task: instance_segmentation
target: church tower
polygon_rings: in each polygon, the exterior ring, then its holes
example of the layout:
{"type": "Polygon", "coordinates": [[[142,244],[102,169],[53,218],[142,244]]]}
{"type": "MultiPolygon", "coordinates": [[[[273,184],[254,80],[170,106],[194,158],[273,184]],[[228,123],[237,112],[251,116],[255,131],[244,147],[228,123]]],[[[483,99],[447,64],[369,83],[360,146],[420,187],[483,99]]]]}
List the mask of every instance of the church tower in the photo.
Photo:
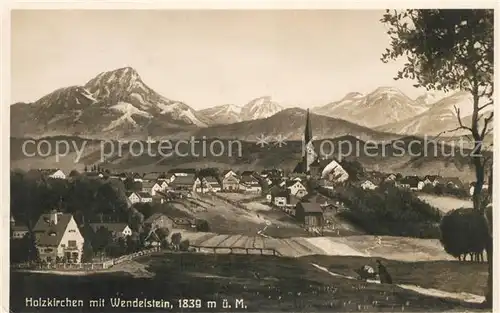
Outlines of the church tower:
{"type": "Polygon", "coordinates": [[[304,147],[303,152],[303,158],[302,162],[303,168],[303,173],[309,173],[310,169],[310,165],[316,160],[317,156],[314,150],[313,141],[312,131],[312,127],[310,119],[309,109],[307,109],[306,118],[306,123],[305,127],[303,147],[304,147]]]}

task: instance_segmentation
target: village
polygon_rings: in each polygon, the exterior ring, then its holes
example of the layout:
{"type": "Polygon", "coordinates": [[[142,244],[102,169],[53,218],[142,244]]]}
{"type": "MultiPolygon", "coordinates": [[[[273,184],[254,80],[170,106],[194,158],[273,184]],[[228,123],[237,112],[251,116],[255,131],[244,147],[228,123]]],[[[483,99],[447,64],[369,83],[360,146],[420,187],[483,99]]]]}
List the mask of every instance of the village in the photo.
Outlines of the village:
{"type": "MultiPolygon", "coordinates": [[[[112,181],[123,184],[128,207],[144,205],[159,207],[173,203],[202,201],[199,197],[216,196],[222,199],[226,205],[241,206],[240,202],[253,200],[274,210],[282,211],[311,236],[322,236],[326,230],[331,235],[342,235],[341,230],[332,226],[328,217],[348,208],[343,202],[328,192],[343,184],[351,184],[367,192],[375,190],[381,185],[388,184],[397,188],[417,193],[430,193],[467,198],[472,194],[474,186],[461,181],[457,178],[449,178],[432,175],[421,177],[390,173],[366,172],[356,179],[351,179],[358,174],[345,171],[339,163],[333,160],[322,160],[311,163],[308,173],[292,173],[285,175],[283,169],[271,169],[258,172],[225,170],[219,173],[218,169],[172,169],[163,173],[152,172],[143,174],[128,172],[114,173],[101,169],[99,165],[89,166],[82,174],[74,170],[67,174],[59,169],[42,169],[29,171],[49,180],[61,180],[70,181],[84,178],[93,180],[112,181]],[[314,183],[322,192],[312,191],[314,183]]],[[[108,216],[106,221],[100,220],[89,223],[91,232],[83,231],[84,225],[78,225],[73,215],[57,211],[57,207],[48,209],[37,221],[30,231],[29,227],[11,219],[11,237],[13,246],[24,238],[33,235],[40,259],[44,264],[57,263],[84,263],[84,243],[87,237],[95,238],[96,234],[102,232],[109,234],[114,242],[121,241],[125,243],[139,229],[131,225],[108,216]]],[[[140,240],[142,248],[160,247],[168,235],[179,234],[179,230],[198,231],[210,231],[210,224],[206,220],[173,216],[165,212],[154,212],[150,210],[143,223],[148,231],[140,240]]],[[[131,251],[138,252],[139,248],[125,249],[120,253],[114,253],[102,247],[101,251],[116,257],[131,251]]],[[[263,228],[255,231],[255,236],[269,237],[265,232],[271,222],[265,220],[263,228]]],[[[92,245],[96,251],[98,239],[93,239],[92,245]]],[[[96,259],[95,252],[90,259],[96,259]]],[[[175,242],[173,235],[171,242],[175,242]]]]}

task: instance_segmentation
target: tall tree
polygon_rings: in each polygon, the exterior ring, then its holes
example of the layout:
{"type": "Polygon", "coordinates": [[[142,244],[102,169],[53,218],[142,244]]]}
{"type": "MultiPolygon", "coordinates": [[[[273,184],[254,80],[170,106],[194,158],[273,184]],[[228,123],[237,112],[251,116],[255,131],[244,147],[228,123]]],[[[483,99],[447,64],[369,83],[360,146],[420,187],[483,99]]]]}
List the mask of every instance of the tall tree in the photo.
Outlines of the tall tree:
{"type": "MultiPolygon", "coordinates": [[[[444,91],[461,90],[471,93],[472,99],[472,113],[470,125],[465,124],[459,108],[455,107],[458,127],[447,132],[461,130],[471,134],[474,144],[474,149],[470,156],[475,169],[476,182],[473,194],[474,208],[480,211],[489,222],[488,217],[481,202],[481,193],[485,180],[485,169],[492,160],[485,152],[486,148],[484,142],[485,137],[492,132],[493,109],[493,46],[494,11],[485,9],[434,9],[430,10],[387,10],[381,20],[388,28],[387,32],[391,41],[390,46],[382,55],[382,61],[386,62],[403,57],[407,61],[394,79],[406,78],[416,80],[415,87],[424,87],[428,90],[440,90],[444,91]]],[[[486,304],[491,305],[492,301],[492,250],[490,245],[487,249],[489,268],[488,289],[486,297],[486,304]]],[[[493,236],[489,228],[491,242],[493,236]]]]}

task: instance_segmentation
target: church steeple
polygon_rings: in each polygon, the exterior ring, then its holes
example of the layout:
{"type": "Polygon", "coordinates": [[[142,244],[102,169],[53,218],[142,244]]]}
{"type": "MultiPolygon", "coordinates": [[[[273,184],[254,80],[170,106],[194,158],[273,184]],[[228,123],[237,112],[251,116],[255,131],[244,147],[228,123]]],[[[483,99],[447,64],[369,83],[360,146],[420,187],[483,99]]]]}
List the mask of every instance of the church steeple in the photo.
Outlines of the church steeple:
{"type": "Polygon", "coordinates": [[[306,145],[312,140],[312,133],[311,124],[310,120],[309,109],[307,109],[306,116],[306,121],[304,137],[304,141],[306,145]]]}
{"type": "Polygon", "coordinates": [[[306,116],[306,122],[304,134],[304,151],[302,165],[302,172],[308,174],[310,170],[310,166],[316,159],[317,155],[314,150],[313,141],[312,131],[312,127],[310,119],[309,109],[307,109],[306,116]]]}

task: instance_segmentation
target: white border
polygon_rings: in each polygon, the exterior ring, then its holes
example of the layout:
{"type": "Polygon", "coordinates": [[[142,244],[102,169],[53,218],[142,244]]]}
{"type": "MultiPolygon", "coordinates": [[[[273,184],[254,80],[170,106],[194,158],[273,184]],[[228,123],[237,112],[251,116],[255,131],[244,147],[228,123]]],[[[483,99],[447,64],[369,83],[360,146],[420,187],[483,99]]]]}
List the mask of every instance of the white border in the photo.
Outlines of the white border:
{"type": "MultiPolygon", "coordinates": [[[[1,63],[0,70],[1,74],[0,93],[2,101],[0,117],[2,162],[0,197],[3,204],[1,215],[0,238],[4,238],[0,243],[0,269],[1,273],[0,298],[0,312],[9,312],[8,308],[10,287],[9,280],[9,255],[10,191],[9,187],[10,157],[10,77],[10,10],[15,9],[88,9],[111,10],[117,9],[138,10],[173,9],[352,9],[419,8],[495,8],[495,51],[499,51],[499,39],[500,13],[496,1],[474,0],[440,1],[424,0],[394,1],[372,0],[358,1],[348,0],[326,1],[289,1],[285,0],[223,1],[204,0],[192,1],[102,1],[39,1],[35,2],[23,1],[14,2],[2,0],[1,14],[0,59],[1,63]]],[[[493,187],[493,208],[500,208],[500,186],[498,182],[500,174],[500,142],[500,136],[494,133],[494,175],[495,183],[493,187]]],[[[497,270],[500,266],[500,256],[498,239],[500,235],[499,231],[495,226],[494,231],[494,300],[493,313],[500,309],[499,285],[496,283],[500,276],[497,270]]],[[[500,119],[495,119],[494,130],[500,129],[500,119]]],[[[495,85],[500,86],[500,78],[496,74],[495,85]]],[[[500,217],[494,210],[494,220],[500,217]]],[[[498,73],[498,62],[496,62],[495,73],[498,73]]],[[[495,111],[500,105],[496,102],[495,111]]]]}

